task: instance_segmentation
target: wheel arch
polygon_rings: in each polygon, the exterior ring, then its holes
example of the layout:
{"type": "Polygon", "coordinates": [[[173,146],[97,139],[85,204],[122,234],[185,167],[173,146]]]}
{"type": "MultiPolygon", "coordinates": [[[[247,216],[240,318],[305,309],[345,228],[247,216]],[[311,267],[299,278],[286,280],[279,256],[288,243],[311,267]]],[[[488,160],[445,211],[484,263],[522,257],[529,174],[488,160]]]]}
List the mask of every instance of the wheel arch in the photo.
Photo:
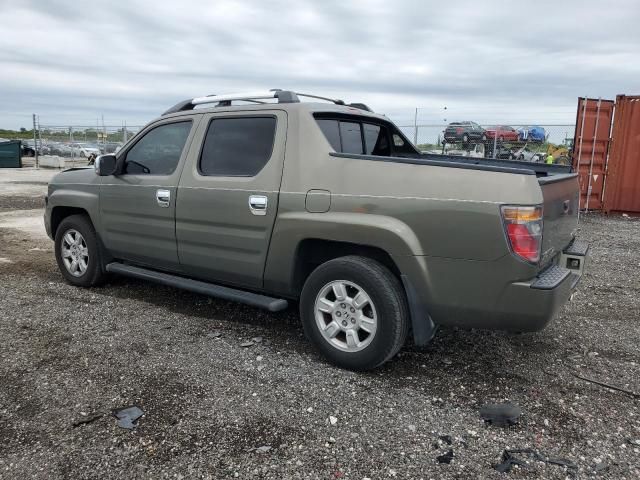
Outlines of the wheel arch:
{"type": "Polygon", "coordinates": [[[89,214],[87,210],[83,208],[79,207],[63,206],[57,206],[52,208],[51,215],[51,234],[54,239],[59,226],[64,219],[70,216],[75,215],[84,215],[93,223],[89,214]]]}
{"type": "Polygon", "coordinates": [[[291,286],[294,294],[299,295],[306,280],[313,270],[323,263],[336,258],[353,255],[366,257],[377,261],[389,269],[397,278],[401,281],[401,272],[390,254],[383,249],[375,246],[359,244],[350,242],[330,240],[319,238],[306,238],[299,242],[295,250],[294,259],[291,275],[291,286]]]}

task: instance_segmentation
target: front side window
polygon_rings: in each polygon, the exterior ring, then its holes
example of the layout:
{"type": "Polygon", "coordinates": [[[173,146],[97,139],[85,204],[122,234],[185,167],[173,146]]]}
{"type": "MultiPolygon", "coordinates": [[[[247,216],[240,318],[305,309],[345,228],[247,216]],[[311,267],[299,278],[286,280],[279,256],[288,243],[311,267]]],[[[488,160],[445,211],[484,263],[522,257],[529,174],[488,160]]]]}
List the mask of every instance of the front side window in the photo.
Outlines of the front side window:
{"type": "Polygon", "coordinates": [[[199,163],[200,174],[207,176],[255,176],[266,164],[272,155],[276,129],[276,117],[245,117],[243,118],[225,118],[213,119],[210,123],[205,139],[199,163]]]}
{"type": "Polygon", "coordinates": [[[124,174],[131,174],[169,175],[174,172],[178,164],[192,125],[191,120],[157,126],[145,134],[126,154],[124,168],[124,174]]]}

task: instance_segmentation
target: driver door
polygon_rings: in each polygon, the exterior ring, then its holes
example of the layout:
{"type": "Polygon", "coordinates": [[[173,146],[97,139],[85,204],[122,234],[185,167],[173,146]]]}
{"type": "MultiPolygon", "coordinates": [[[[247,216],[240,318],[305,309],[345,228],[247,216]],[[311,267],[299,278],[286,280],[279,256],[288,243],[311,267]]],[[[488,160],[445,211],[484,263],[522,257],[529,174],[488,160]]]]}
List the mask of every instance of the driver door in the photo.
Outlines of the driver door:
{"type": "Polygon", "coordinates": [[[160,269],[179,271],[175,229],[175,213],[177,186],[193,135],[200,117],[194,115],[186,117],[175,117],[152,124],[138,136],[137,140],[118,156],[118,175],[104,177],[100,189],[100,214],[103,241],[107,249],[115,258],[160,269]]]}

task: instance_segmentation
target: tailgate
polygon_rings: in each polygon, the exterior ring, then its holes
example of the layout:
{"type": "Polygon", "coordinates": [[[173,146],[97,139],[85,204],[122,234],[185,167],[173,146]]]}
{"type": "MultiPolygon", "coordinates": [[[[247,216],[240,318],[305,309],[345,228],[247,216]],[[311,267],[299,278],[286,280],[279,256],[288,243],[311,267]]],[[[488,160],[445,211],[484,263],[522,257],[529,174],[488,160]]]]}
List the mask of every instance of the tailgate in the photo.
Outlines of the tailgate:
{"type": "Polygon", "coordinates": [[[540,265],[544,267],[559,253],[568,246],[575,236],[578,222],[579,202],[579,194],[578,175],[574,173],[559,174],[538,178],[543,197],[543,239],[540,265]]]}

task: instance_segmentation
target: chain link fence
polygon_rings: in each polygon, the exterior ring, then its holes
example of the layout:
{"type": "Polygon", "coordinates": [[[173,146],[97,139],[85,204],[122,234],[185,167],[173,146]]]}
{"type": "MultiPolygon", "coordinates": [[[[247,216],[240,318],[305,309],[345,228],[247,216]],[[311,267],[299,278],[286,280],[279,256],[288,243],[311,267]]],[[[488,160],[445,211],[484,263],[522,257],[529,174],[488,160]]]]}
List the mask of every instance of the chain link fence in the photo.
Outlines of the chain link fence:
{"type": "Polygon", "coordinates": [[[143,127],[139,125],[131,126],[124,123],[120,125],[85,126],[81,125],[36,125],[36,130],[35,140],[27,140],[26,143],[35,151],[27,153],[37,153],[39,166],[59,168],[67,168],[73,166],[87,165],[91,160],[99,155],[110,153],[117,153],[124,143],[134,136],[143,127]]]}
{"type": "MultiPolygon", "coordinates": [[[[421,152],[425,153],[546,163],[569,164],[573,147],[574,123],[476,123],[472,121],[460,121],[445,123],[417,123],[417,114],[415,124],[396,122],[407,137],[413,141],[421,152]]],[[[22,141],[29,147],[26,151],[28,156],[37,152],[40,166],[63,168],[87,164],[93,155],[117,152],[123,144],[141,129],[142,125],[127,125],[125,121],[120,125],[67,125],[39,124],[34,124],[36,135],[22,141]]]]}
{"type": "Polygon", "coordinates": [[[472,121],[461,121],[441,124],[400,125],[401,130],[410,138],[423,153],[455,155],[474,157],[566,164],[570,163],[575,124],[479,124],[472,121]]]}

